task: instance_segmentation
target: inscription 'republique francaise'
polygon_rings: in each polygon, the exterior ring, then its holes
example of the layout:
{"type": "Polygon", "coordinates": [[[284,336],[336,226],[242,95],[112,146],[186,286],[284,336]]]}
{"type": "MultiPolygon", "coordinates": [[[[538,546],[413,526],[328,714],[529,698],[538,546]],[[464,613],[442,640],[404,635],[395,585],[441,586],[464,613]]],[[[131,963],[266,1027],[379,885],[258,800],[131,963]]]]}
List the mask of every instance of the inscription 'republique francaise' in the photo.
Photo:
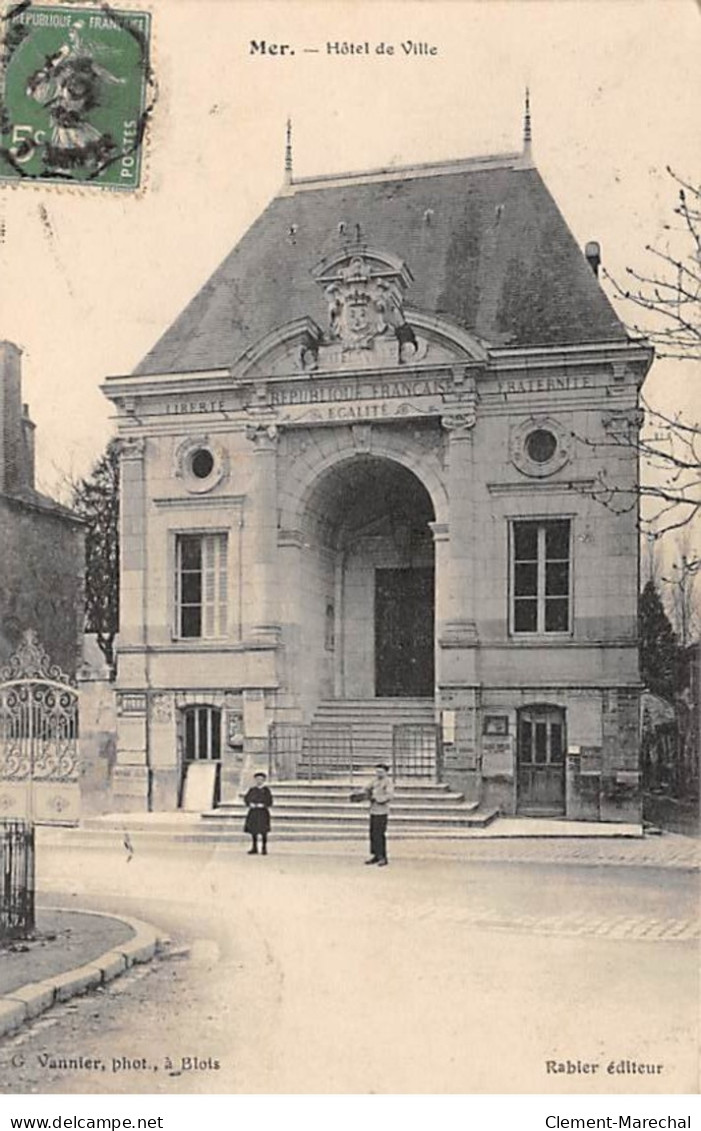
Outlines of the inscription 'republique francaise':
{"type": "Polygon", "coordinates": [[[411,380],[376,382],[347,382],[339,384],[319,385],[302,385],[289,387],[275,388],[271,390],[271,405],[282,406],[309,404],[322,404],[332,402],[362,400],[382,400],[420,396],[431,396],[442,395],[450,390],[450,382],[446,379],[417,379],[411,380]]]}

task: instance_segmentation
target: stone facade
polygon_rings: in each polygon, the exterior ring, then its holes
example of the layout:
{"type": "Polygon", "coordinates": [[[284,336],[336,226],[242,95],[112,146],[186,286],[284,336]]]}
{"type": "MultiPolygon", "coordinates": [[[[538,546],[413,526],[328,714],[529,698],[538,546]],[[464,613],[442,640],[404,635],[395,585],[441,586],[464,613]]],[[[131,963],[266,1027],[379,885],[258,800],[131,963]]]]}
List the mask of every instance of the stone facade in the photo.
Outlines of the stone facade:
{"type": "Polygon", "coordinates": [[[71,511],[34,489],[34,428],[21,397],[21,352],[13,343],[0,342],[0,663],[6,661],[19,644],[25,630],[33,629],[55,663],[73,677],[80,663],[83,625],[83,590],[84,556],[82,523],[71,511]]]}
{"type": "Polygon", "coordinates": [[[528,160],[512,156],[485,166],[426,167],[383,175],[287,184],[267,223],[247,236],[230,270],[250,257],[252,278],[216,276],[133,376],[109,378],[104,389],[118,410],[122,455],[122,577],[114,802],[123,809],[182,805],[187,763],[216,760],[221,798],[235,796],[243,770],[265,762],[270,724],[309,722],[322,700],[432,699],[444,742],[443,777],[455,787],[506,812],[562,813],[574,819],[628,820],[639,815],[638,734],[636,460],[634,449],[611,440],[637,428],[638,391],[652,358],[646,345],[628,340],[560,217],[554,228],[550,198],[543,196],[559,276],[537,275],[551,300],[545,330],[523,315],[529,299],[513,282],[514,255],[491,287],[487,273],[499,259],[497,226],[508,213],[512,241],[519,241],[518,193],[541,191],[528,160]],[[216,296],[250,292],[250,328],[266,295],[255,292],[257,254],[261,293],[269,286],[274,234],[287,255],[300,256],[296,272],[280,270],[267,302],[268,325],[231,348],[228,363],[214,363],[222,348],[216,296]],[[372,243],[362,235],[389,186],[404,188],[405,224],[378,221],[372,243]],[[345,219],[317,236],[288,221],[315,196],[319,221],[336,200],[345,219]],[[456,175],[483,197],[446,233],[448,204],[455,209],[456,175]],[[599,501],[601,479],[631,494],[629,506],[609,510],[599,501]],[[429,265],[437,281],[434,300],[410,301],[429,265]],[[444,281],[462,271],[466,288],[481,283],[473,317],[463,292],[444,281]],[[484,173],[507,204],[487,209],[484,173]],[[459,257],[466,214],[480,228],[459,257]],[[436,241],[443,240],[444,274],[438,277],[436,241]],[[355,199],[364,221],[347,226],[355,199]],[[474,332],[492,318],[490,335],[474,332]]]}

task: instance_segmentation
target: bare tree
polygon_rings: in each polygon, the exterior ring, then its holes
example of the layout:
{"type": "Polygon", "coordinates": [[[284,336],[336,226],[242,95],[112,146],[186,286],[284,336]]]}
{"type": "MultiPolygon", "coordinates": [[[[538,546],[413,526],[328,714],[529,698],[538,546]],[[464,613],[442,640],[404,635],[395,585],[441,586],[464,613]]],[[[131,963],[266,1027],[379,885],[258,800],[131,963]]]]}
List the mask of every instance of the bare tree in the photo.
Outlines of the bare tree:
{"type": "Polygon", "coordinates": [[[701,362],[701,188],[687,183],[668,167],[667,171],[677,185],[678,201],[673,213],[679,219],[664,226],[664,230],[671,233],[675,243],[687,244],[684,254],[677,254],[672,247],[661,248],[646,244],[646,252],[653,257],[654,265],[649,274],[627,267],[628,286],[624,286],[604,271],[616,294],[646,313],[639,322],[628,328],[644,336],[655,345],[657,357],[701,362]]]}
{"type": "MultiPolygon", "coordinates": [[[[632,448],[640,458],[641,480],[639,487],[615,481],[607,471],[602,471],[590,495],[618,514],[641,507],[641,528],[653,538],[690,525],[701,515],[701,424],[671,409],[657,408],[642,398],[640,418],[611,433],[606,441],[599,442],[578,436],[581,442],[595,448],[632,448]]],[[[668,168],[678,193],[673,222],[664,226],[670,234],[666,247],[645,247],[653,262],[649,272],[627,267],[626,286],[604,272],[615,294],[636,315],[627,327],[633,335],[641,335],[654,346],[658,358],[701,363],[701,188],[686,182],[668,168]]],[[[693,555],[690,563],[698,562],[698,555],[693,555]]]]}
{"type": "Polygon", "coordinates": [[[680,537],[678,547],[678,557],[665,572],[661,580],[667,588],[667,603],[671,619],[680,647],[684,648],[698,640],[701,627],[701,615],[699,607],[699,597],[696,585],[701,568],[701,560],[692,552],[690,533],[687,527],[680,537]]]}

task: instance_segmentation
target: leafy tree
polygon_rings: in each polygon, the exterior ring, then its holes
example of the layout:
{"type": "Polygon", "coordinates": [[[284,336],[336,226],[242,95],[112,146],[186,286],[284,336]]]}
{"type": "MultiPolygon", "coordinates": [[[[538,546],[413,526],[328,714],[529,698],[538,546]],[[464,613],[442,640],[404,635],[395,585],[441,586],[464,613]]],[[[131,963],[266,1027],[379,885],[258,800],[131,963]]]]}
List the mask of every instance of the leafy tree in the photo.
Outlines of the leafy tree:
{"type": "Polygon", "coordinates": [[[649,581],[645,586],[639,601],[638,620],[640,656],[640,673],[642,681],[650,691],[670,702],[674,701],[677,683],[678,647],[676,636],[664,609],[660,596],[653,582],[649,581]]]}
{"type": "Polygon", "coordinates": [[[113,678],[117,672],[114,643],[119,627],[119,449],[117,441],[112,440],[88,476],[74,484],[72,506],[85,522],[85,583],[86,631],[94,634],[113,678]]]}

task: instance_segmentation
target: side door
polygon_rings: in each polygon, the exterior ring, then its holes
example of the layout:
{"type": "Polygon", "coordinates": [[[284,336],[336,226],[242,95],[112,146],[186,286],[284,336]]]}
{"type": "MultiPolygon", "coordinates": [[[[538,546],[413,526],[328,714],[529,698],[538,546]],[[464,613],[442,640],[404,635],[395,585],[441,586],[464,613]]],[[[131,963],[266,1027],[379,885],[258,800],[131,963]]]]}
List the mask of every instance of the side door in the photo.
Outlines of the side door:
{"type": "Polygon", "coordinates": [[[523,708],[519,713],[517,754],[518,766],[518,784],[517,807],[519,812],[534,815],[552,816],[565,814],[565,754],[566,748],[565,713],[562,708],[546,705],[537,705],[523,708]]]}

